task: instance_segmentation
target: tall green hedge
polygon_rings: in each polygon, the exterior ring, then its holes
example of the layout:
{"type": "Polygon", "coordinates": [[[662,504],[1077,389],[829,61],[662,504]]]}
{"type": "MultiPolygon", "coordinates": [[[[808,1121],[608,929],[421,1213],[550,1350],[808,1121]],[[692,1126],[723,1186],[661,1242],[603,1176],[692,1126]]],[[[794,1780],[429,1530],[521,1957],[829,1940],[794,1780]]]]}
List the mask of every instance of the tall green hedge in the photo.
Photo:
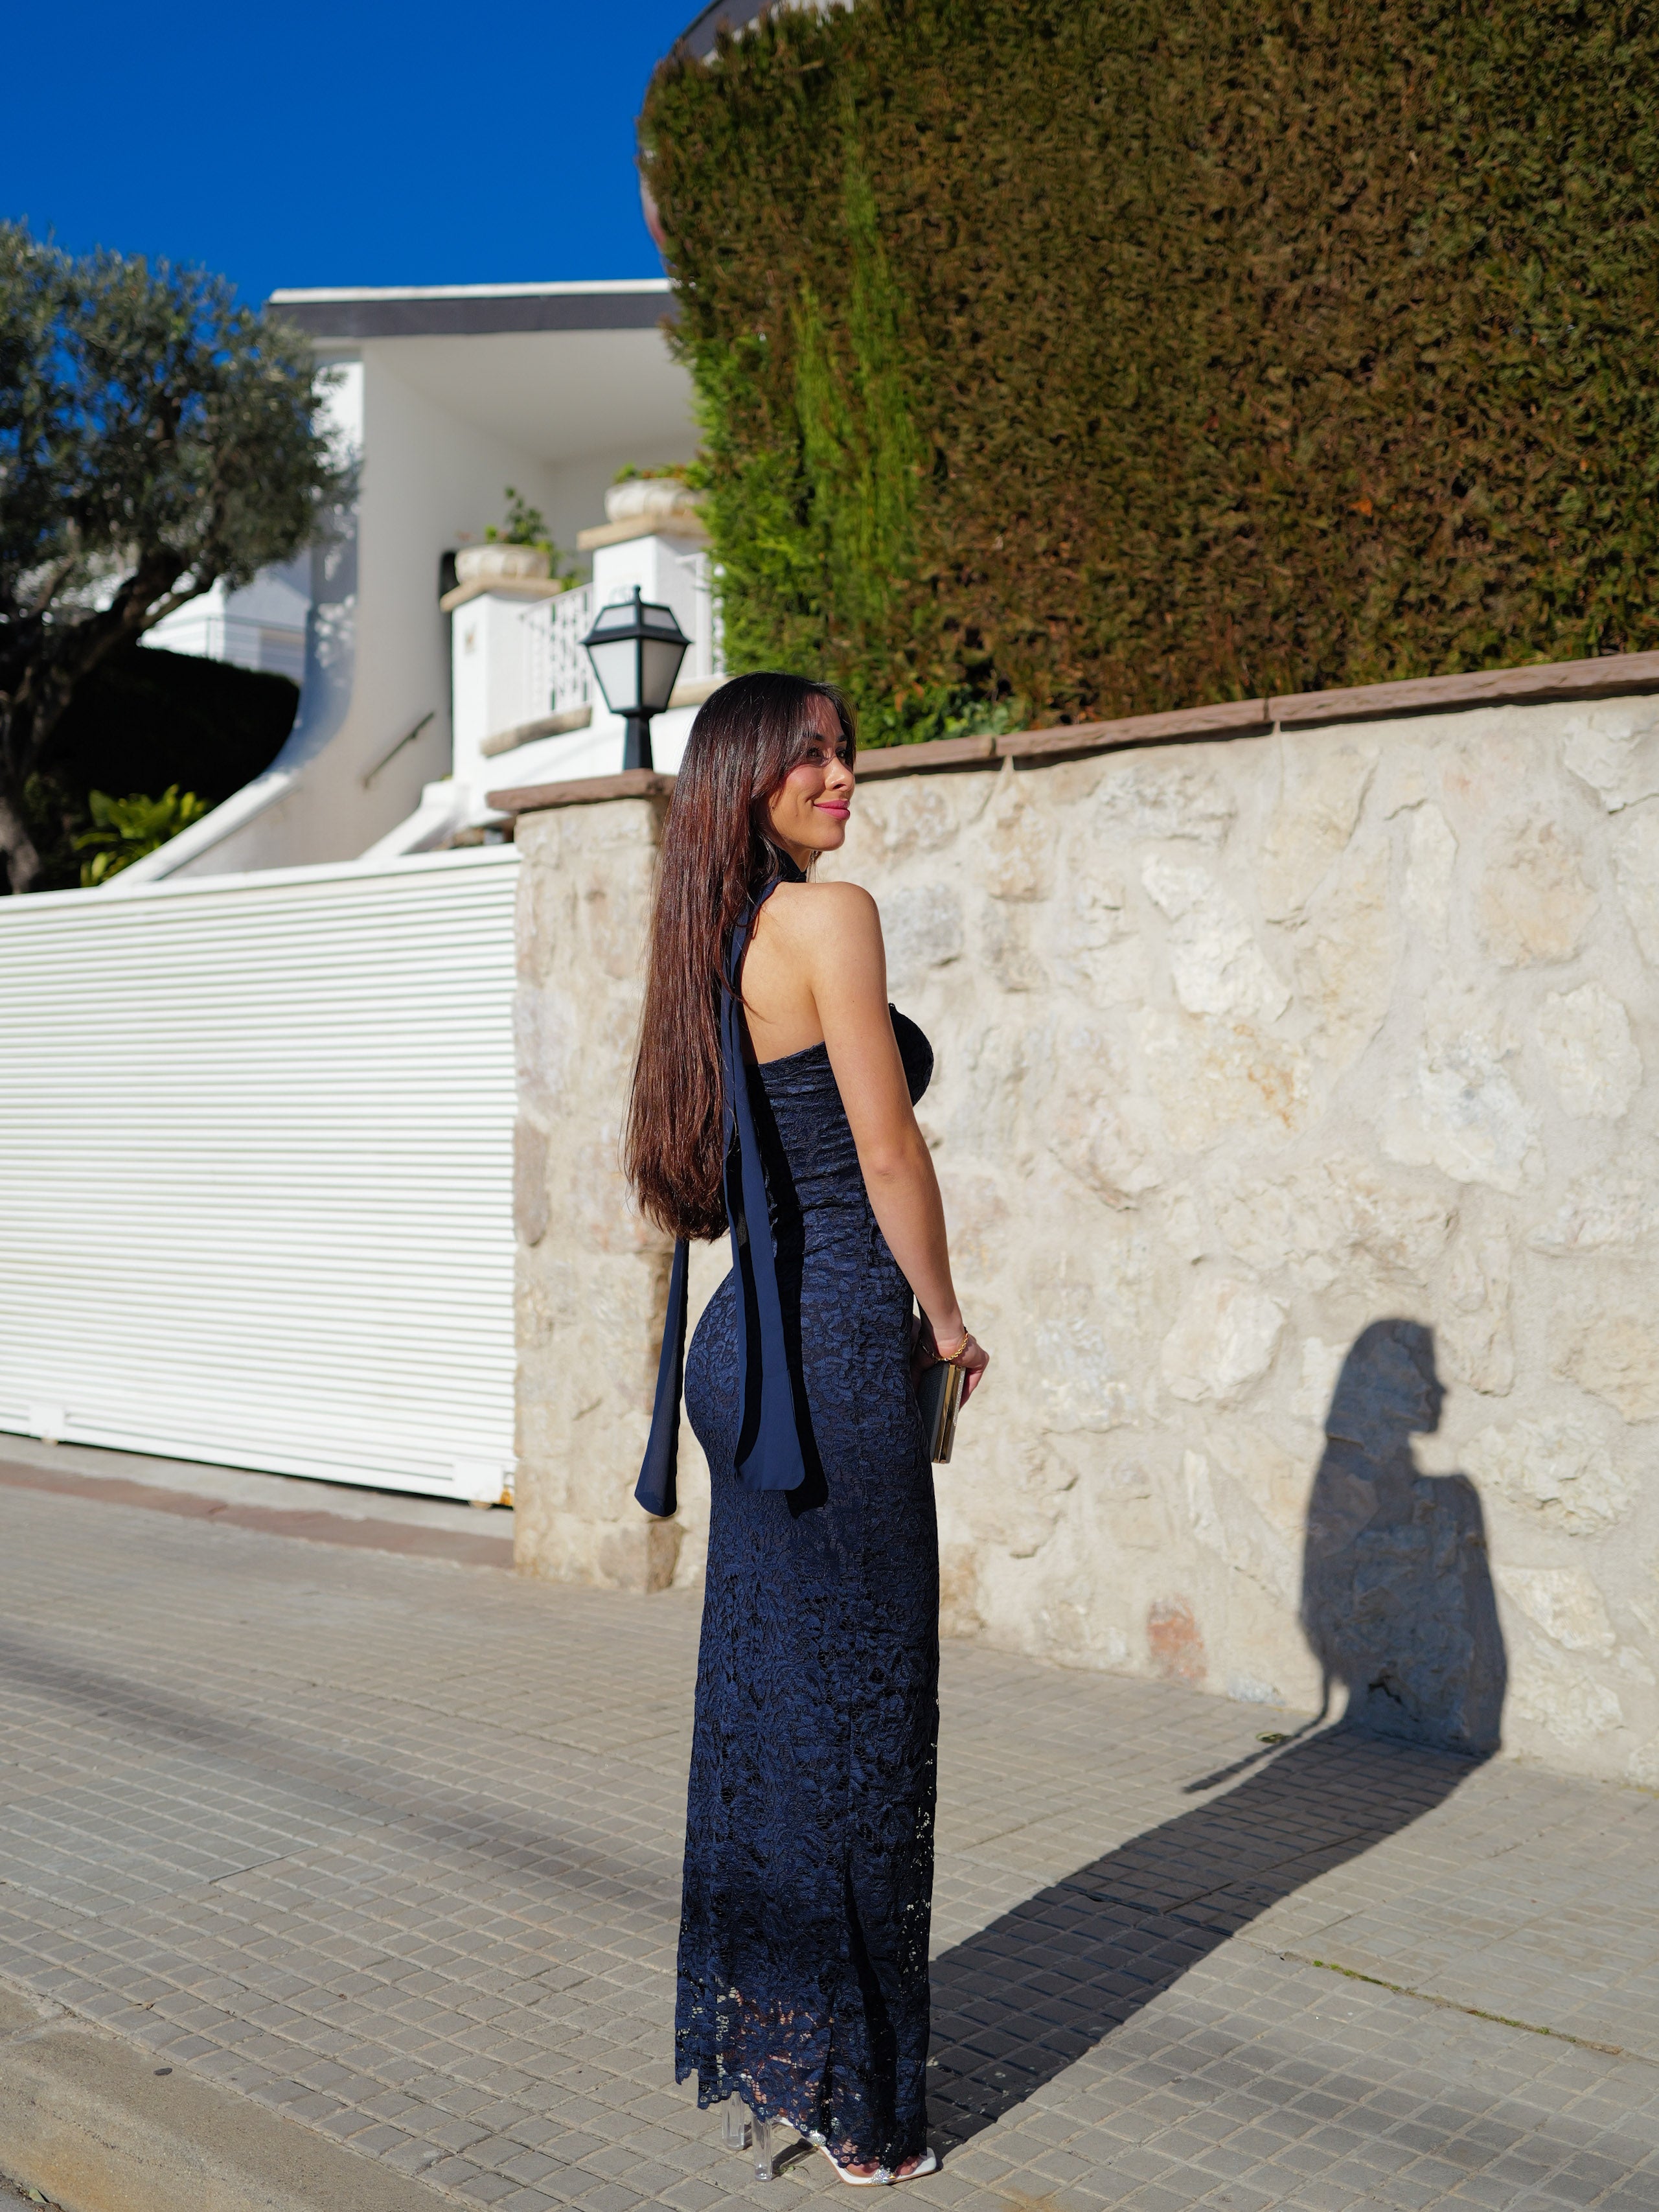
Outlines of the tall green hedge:
{"type": "Polygon", "coordinates": [[[701,402],[732,662],[821,669],[849,684],[880,737],[931,735],[967,714],[1051,720],[1659,645],[1659,9],[1615,0],[857,0],[850,9],[781,14],[704,64],[671,58],[650,87],[641,131],[701,402]]]}

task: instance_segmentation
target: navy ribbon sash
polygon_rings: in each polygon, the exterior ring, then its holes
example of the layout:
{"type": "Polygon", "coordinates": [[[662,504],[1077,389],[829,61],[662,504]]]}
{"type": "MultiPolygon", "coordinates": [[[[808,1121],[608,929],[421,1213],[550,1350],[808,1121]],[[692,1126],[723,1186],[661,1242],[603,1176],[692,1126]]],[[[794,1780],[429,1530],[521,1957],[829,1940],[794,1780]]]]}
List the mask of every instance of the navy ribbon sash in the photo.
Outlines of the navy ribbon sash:
{"type": "MultiPolygon", "coordinates": [[[[779,855],[782,872],[756,893],[734,930],[726,957],[720,1014],[724,1091],[725,1194],[740,1306],[739,1389],[743,1415],[737,1469],[745,1489],[793,1492],[806,1480],[771,1226],[766,1175],[750,1090],[750,1072],[743,1053],[744,1033],[739,981],[743,957],[756,915],[780,879],[804,880],[785,856],[779,855]]],[[[634,1495],[647,1513],[662,1518],[676,1511],[678,1447],[687,1329],[689,1245],[683,1238],[675,1246],[649,1439],[634,1495]]]]}

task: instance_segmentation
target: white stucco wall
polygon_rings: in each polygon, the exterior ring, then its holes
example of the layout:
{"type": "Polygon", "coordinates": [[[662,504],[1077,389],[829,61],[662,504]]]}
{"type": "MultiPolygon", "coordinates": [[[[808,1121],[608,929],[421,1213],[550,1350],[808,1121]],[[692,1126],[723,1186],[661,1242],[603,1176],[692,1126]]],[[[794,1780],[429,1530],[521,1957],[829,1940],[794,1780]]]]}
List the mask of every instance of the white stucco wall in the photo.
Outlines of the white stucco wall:
{"type": "Polygon", "coordinates": [[[299,716],[289,743],[266,777],[138,866],[132,881],[331,861],[360,855],[415,812],[424,787],[451,772],[450,622],[438,605],[440,558],[503,520],[508,484],[544,512],[556,541],[568,552],[580,530],[604,517],[604,492],[623,465],[687,459],[695,446],[688,380],[655,330],[445,337],[370,337],[319,357],[339,362],[344,378],[333,408],[340,437],[360,456],[359,498],[331,542],[312,555],[312,612],[299,716]],[[364,779],[428,713],[431,720],[366,786],[364,779]]]}
{"type": "Polygon", "coordinates": [[[304,692],[295,751],[308,771],[234,840],[205,851],[182,872],[212,873],[354,858],[415,808],[422,784],[448,772],[451,743],[448,622],[438,605],[440,556],[456,542],[459,517],[478,516],[475,532],[500,516],[502,486],[511,482],[532,501],[550,496],[545,470],[531,457],[453,417],[404,381],[386,357],[387,347],[369,343],[362,349],[361,487],[355,521],[355,589],[343,598],[337,621],[349,629],[349,696],[324,753],[307,738],[304,692]],[[425,729],[365,787],[363,779],[422,715],[431,714],[425,729]]]}

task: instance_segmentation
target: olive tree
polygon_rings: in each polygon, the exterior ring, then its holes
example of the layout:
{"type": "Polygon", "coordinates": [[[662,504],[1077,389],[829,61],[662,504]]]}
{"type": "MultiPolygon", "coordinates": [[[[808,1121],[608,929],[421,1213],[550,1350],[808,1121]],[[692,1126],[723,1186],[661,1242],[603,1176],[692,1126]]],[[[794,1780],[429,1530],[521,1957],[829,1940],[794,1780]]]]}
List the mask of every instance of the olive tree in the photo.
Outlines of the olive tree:
{"type": "Polygon", "coordinates": [[[14,223],[0,223],[0,850],[6,890],[27,892],[38,879],[40,861],[29,831],[28,783],[51,765],[54,737],[76,686],[112,652],[220,581],[234,588],[302,549],[348,489],[348,471],[334,455],[323,416],[328,386],[301,333],[235,305],[230,286],[213,276],[104,252],[75,258],[14,223]]]}

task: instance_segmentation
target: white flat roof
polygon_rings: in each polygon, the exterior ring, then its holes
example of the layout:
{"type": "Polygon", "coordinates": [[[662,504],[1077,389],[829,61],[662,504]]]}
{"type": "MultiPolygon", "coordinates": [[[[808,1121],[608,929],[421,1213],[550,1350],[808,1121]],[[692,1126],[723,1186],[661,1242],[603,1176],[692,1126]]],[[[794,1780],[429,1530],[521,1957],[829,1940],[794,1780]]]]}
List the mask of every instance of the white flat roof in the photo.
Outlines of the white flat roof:
{"type": "Polygon", "coordinates": [[[666,276],[629,279],[414,287],[280,289],[270,295],[272,303],[401,301],[542,297],[573,297],[635,294],[665,294],[671,290],[670,280],[666,276]]]}
{"type": "Polygon", "coordinates": [[[654,331],[672,307],[671,285],[665,276],[618,280],[418,287],[282,289],[272,293],[268,304],[319,341],[333,342],[543,332],[654,331]]]}

